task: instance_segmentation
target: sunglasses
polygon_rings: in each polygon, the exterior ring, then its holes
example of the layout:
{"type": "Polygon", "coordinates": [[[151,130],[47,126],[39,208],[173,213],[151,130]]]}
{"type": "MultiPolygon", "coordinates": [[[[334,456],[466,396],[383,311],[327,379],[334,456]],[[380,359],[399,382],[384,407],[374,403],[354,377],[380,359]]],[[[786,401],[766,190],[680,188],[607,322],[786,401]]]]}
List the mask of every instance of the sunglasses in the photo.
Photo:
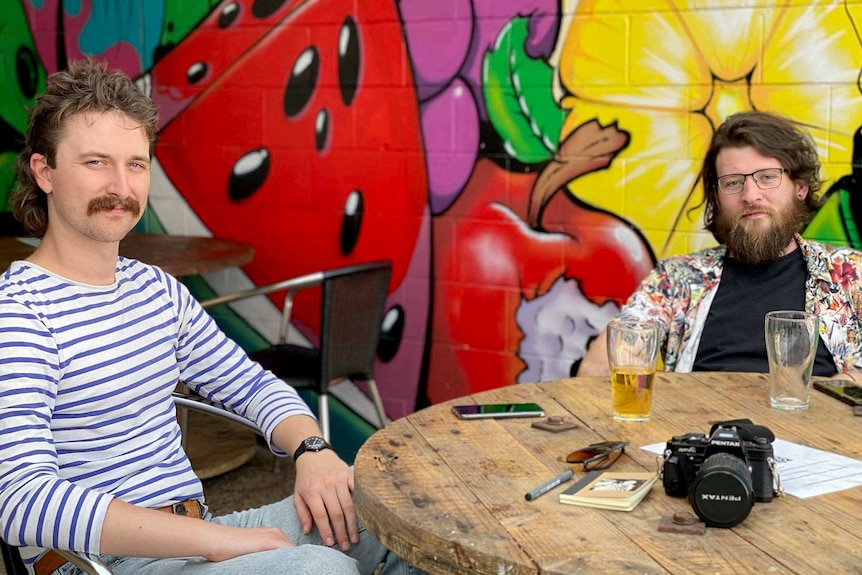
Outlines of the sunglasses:
{"type": "Polygon", "coordinates": [[[572,452],[566,458],[566,463],[583,464],[583,471],[598,470],[607,469],[616,462],[625,451],[625,447],[630,442],[623,442],[616,441],[612,442],[606,442],[596,443],[572,452]]]}

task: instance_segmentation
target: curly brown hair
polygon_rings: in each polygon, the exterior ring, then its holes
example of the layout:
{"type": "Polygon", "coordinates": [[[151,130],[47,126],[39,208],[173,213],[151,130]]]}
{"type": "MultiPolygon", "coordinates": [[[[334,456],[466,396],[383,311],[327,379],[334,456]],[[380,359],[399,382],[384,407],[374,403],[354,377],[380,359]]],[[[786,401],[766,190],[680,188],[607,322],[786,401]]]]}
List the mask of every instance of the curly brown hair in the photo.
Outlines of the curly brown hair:
{"type": "Polygon", "coordinates": [[[40,238],[44,236],[48,223],[47,196],[39,187],[30,168],[30,159],[33,154],[43,154],[50,168],[55,168],[57,150],[69,118],[79,113],[114,111],[119,112],[141,124],[150,143],[150,158],[154,149],[158,119],[157,109],[153,101],[139,89],[129,77],[120,71],[108,69],[105,63],[88,58],[70,63],[67,70],[56,72],[49,77],[46,92],[37,97],[35,107],[31,110],[24,146],[17,159],[17,174],[18,184],[12,198],[13,214],[23,225],[26,232],[40,238]]]}
{"type": "Polygon", "coordinates": [[[788,119],[773,113],[758,111],[748,111],[729,116],[715,132],[704,160],[700,176],[704,190],[704,199],[696,208],[705,204],[704,215],[705,228],[713,234],[719,242],[724,243],[725,239],[717,235],[716,217],[720,207],[718,201],[718,175],[716,169],[716,160],[720,151],[726,148],[752,147],[765,156],[777,159],[789,172],[792,178],[808,186],[809,191],[804,201],[803,217],[800,223],[800,233],[823,203],[819,192],[824,182],[819,177],[820,166],[815,144],[810,135],[798,128],[788,119]]]}

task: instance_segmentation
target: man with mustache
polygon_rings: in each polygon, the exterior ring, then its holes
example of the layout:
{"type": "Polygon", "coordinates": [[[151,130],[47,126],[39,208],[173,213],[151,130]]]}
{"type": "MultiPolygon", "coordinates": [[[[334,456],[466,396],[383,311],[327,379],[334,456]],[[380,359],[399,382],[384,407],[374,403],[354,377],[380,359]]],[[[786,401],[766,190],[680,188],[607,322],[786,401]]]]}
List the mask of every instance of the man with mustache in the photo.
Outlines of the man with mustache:
{"type": "MultiPolygon", "coordinates": [[[[705,192],[705,227],[724,245],[660,261],[621,310],[619,317],[659,322],[664,334],[661,356],[666,371],[724,371],[769,372],[764,333],[765,313],[775,310],[807,310],[820,317],[820,335],[813,374],[862,380],[862,345],[859,316],[862,305],[862,253],[845,247],[839,249],[803,239],[799,234],[820,207],[819,191],[822,185],[816,149],[810,136],[779,115],[756,111],[732,114],[715,132],[703,163],[701,175],[705,192]]],[[[593,343],[579,366],[578,376],[608,374],[606,334],[602,333],[593,343]]]]}
{"type": "Polygon", "coordinates": [[[321,438],[317,421],[295,390],[252,361],[217,326],[179,281],[153,266],[118,256],[120,240],[136,225],[147,203],[157,116],[155,105],[128,77],[86,60],[53,75],[30,115],[25,144],[18,161],[19,188],[13,200],[13,213],[41,243],[28,260],[13,262],[0,278],[0,405],[3,433],[0,442],[0,537],[21,549],[22,559],[36,575],[78,572],[50,548],[70,549],[102,558],[117,575],[273,573],[340,574],[372,573],[383,563],[382,573],[409,573],[412,567],[388,551],[359,525],[352,502],[353,471],[321,438]],[[256,423],[276,454],[293,454],[296,470],[295,496],[267,506],[218,518],[208,514],[201,485],[184,452],[171,394],[178,381],[256,423]]]}

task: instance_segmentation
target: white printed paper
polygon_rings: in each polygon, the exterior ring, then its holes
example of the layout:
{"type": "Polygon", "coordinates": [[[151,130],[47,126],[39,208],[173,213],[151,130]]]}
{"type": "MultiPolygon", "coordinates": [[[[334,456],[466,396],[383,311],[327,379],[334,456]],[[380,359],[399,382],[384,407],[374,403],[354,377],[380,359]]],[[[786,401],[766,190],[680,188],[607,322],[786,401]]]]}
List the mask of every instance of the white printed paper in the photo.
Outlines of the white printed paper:
{"type": "MultiPolygon", "coordinates": [[[[806,498],[847,489],[862,485],[862,461],[794,443],[778,439],[772,444],[781,485],[785,493],[801,498],[806,498]]],[[[666,443],[662,442],[641,447],[645,451],[661,454],[666,447],[666,443]]]]}

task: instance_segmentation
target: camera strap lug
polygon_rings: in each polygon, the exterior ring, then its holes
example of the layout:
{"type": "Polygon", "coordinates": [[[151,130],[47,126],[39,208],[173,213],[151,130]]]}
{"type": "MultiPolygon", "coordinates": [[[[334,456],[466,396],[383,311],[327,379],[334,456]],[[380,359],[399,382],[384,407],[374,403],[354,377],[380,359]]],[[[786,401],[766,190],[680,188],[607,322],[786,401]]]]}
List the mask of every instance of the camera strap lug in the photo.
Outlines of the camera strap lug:
{"type": "Polygon", "coordinates": [[[657,469],[657,475],[659,480],[662,480],[663,478],[664,463],[671,454],[671,450],[667,449],[661,454],[656,457],[657,469]]]}
{"type": "Polygon", "coordinates": [[[781,486],[780,477],[774,457],[768,457],[767,462],[773,477],[774,481],[775,495],[781,498],[784,494],[784,490],[781,486]]]}

